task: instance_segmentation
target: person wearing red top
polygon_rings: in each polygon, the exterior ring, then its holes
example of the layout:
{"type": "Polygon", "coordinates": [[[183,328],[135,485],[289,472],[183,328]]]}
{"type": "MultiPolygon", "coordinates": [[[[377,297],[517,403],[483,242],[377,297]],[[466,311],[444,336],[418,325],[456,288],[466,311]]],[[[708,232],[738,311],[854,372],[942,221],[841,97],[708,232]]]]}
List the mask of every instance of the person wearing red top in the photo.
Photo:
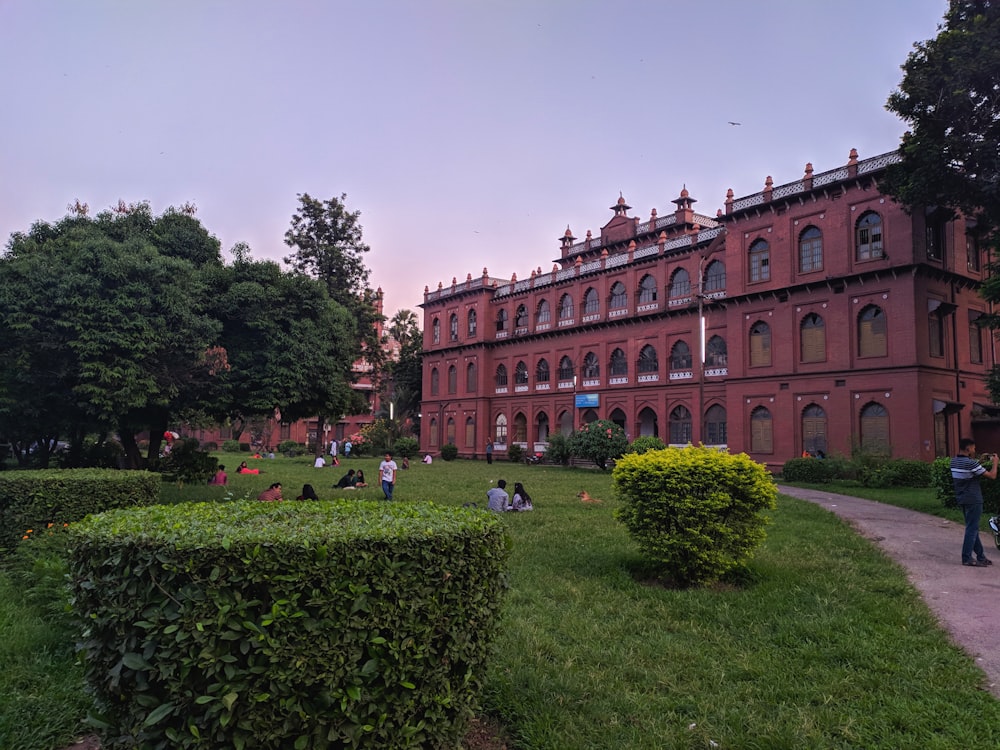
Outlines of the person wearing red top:
{"type": "Polygon", "coordinates": [[[283,501],[282,492],[282,488],[280,483],[273,483],[268,489],[260,493],[257,498],[259,501],[272,502],[278,502],[283,501]]]}

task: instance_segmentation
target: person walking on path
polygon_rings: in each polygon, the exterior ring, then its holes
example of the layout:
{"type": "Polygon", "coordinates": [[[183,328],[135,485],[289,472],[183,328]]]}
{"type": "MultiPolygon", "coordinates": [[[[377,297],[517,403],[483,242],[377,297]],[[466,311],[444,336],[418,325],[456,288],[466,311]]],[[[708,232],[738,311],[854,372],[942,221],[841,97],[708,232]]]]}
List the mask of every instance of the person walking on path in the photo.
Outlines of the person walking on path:
{"type": "Polygon", "coordinates": [[[485,446],[487,464],[490,465],[492,464],[494,446],[492,440],[488,439],[485,446]]]}
{"type": "Polygon", "coordinates": [[[950,469],[955,492],[956,502],[963,512],[965,520],[965,528],[961,556],[963,566],[984,567],[992,565],[992,561],[987,558],[979,535],[979,527],[983,509],[983,498],[979,479],[984,476],[992,480],[997,479],[998,465],[998,457],[996,453],[992,454],[992,468],[988,470],[975,458],[976,450],[975,441],[971,438],[962,438],[959,443],[958,455],[951,459],[950,469]]]}
{"type": "Polygon", "coordinates": [[[392,501],[396,473],[398,468],[396,463],[393,461],[390,453],[386,453],[384,460],[380,463],[379,468],[381,479],[381,486],[386,499],[392,501]]]}

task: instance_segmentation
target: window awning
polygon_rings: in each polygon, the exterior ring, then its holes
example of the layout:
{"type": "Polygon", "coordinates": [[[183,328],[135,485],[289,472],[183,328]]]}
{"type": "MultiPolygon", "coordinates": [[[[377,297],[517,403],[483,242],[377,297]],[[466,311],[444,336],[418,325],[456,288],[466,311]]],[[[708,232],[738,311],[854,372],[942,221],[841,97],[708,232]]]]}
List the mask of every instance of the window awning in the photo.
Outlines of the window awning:
{"type": "Polygon", "coordinates": [[[993,419],[1000,418],[1000,405],[977,403],[973,403],[973,408],[972,415],[974,419],[978,417],[988,419],[993,419]]]}
{"type": "Polygon", "coordinates": [[[936,398],[933,402],[933,411],[935,414],[939,413],[943,413],[947,415],[956,413],[962,410],[965,405],[959,402],[938,400],[936,398]]]}

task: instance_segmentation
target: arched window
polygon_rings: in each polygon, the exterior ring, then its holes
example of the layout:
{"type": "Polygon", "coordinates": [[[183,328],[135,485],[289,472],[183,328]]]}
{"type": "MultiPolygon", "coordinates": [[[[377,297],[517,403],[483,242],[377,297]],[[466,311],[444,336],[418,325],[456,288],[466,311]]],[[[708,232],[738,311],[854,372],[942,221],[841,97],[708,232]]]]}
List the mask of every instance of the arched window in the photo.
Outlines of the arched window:
{"type": "Polygon", "coordinates": [[[968,312],[969,332],[970,362],[974,364],[981,364],[983,361],[983,341],[982,332],[983,328],[980,322],[984,314],[979,311],[971,310],[968,312]]]}
{"type": "Polygon", "coordinates": [[[437,446],[439,442],[439,435],[437,419],[432,417],[430,421],[429,438],[429,442],[430,446],[437,446]]]}
{"type": "Polygon", "coordinates": [[[470,393],[474,393],[478,391],[478,378],[477,367],[475,363],[469,363],[466,370],[466,390],[470,393]]]}
{"type": "Polygon", "coordinates": [[[584,358],[583,367],[583,378],[596,378],[600,377],[600,368],[599,361],[596,354],[592,352],[588,352],[584,358]]]}
{"type": "Polygon", "coordinates": [[[560,413],[559,418],[559,430],[561,435],[568,437],[574,432],[574,421],[572,412],[567,410],[560,413]]]}
{"type": "Polygon", "coordinates": [[[495,423],[495,429],[494,444],[506,445],[507,439],[507,429],[508,423],[505,414],[502,413],[497,416],[495,423]]]}
{"type": "Polygon", "coordinates": [[[574,306],[572,297],[567,293],[562,296],[560,300],[558,315],[560,320],[569,320],[574,318],[574,306]]]}
{"type": "Polygon", "coordinates": [[[432,340],[433,344],[439,344],[441,339],[441,326],[439,318],[434,318],[432,324],[432,340]]]}
{"type": "Polygon", "coordinates": [[[756,282],[765,281],[770,278],[769,265],[769,247],[768,242],[762,239],[758,239],[751,244],[749,252],[749,282],[756,282]]]}
{"type": "Polygon", "coordinates": [[[679,268],[673,274],[671,278],[669,292],[669,297],[674,298],[683,297],[689,295],[691,291],[690,277],[687,269],[679,268]]]}
{"type": "Polygon", "coordinates": [[[685,445],[692,442],[692,420],[690,411],[685,406],[677,406],[670,413],[668,421],[669,423],[669,443],[673,445],[685,445]]]}
{"type": "Polygon", "coordinates": [[[539,383],[547,383],[550,379],[550,370],[549,365],[546,359],[541,358],[536,365],[536,381],[539,383]]]}
{"type": "Polygon", "coordinates": [[[773,453],[773,436],[772,419],[771,414],[767,408],[761,406],[756,408],[752,411],[750,419],[751,425],[751,451],[759,453],[773,453]]]}
{"type": "Polygon", "coordinates": [[[465,448],[474,448],[476,444],[475,437],[475,424],[474,420],[471,416],[466,418],[465,425],[465,448]]]}
{"type": "Polygon", "coordinates": [[[457,368],[452,364],[448,369],[448,393],[453,394],[457,393],[457,368]]]}
{"type": "Polygon", "coordinates": [[[640,351],[637,367],[639,374],[658,373],[658,355],[654,346],[646,344],[640,351]]]}
{"type": "Polygon", "coordinates": [[[624,430],[626,426],[626,415],[621,409],[615,408],[609,415],[609,420],[620,427],[624,430]]]}
{"type": "Polygon", "coordinates": [[[515,367],[514,381],[515,385],[526,385],[528,382],[528,368],[524,361],[518,361],[515,367]]]}
{"type": "Polygon", "coordinates": [[[497,366],[495,374],[495,383],[497,387],[506,387],[508,383],[508,376],[507,369],[503,363],[497,366]]]}
{"type": "Polygon", "coordinates": [[[728,364],[727,346],[725,341],[721,336],[713,335],[708,341],[706,347],[706,366],[710,368],[726,368],[728,364]]]}
{"type": "Polygon", "coordinates": [[[716,260],[709,263],[706,269],[703,281],[705,293],[724,291],[726,287],[726,273],[724,264],[720,261],[716,260]]]}
{"type": "Polygon", "coordinates": [[[599,297],[597,291],[591,287],[585,291],[583,299],[583,315],[592,315],[600,312],[599,297]]]}
{"type": "Polygon", "coordinates": [[[559,381],[565,381],[572,380],[574,376],[574,367],[572,362],[568,356],[565,356],[560,359],[557,375],[559,381]]]}
{"type": "Polygon", "coordinates": [[[515,318],[515,328],[524,328],[528,326],[528,315],[526,306],[522,304],[517,307],[515,318]]]}
{"type": "Polygon", "coordinates": [[[430,376],[430,385],[431,395],[438,395],[439,391],[439,372],[436,367],[431,369],[430,376]]]}
{"type": "Polygon", "coordinates": [[[657,301],[657,284],[655,278],[651,275],[647,274],[640,280],[639,297],[639,304],[645,304],[657,301]]]}
{"type": "Polygon", "coordinates": [[[450,341],[458,341],[459,326],[458,315],[453,313],[449,319],[449,331],[450,341]]]}
{"type": "Polygon", "coordinates": [[[799,273],[805,273],[822,270],[823,266],[822,247],[822,233],[816,226],[809,226],[799,235],[799,273]]]}
{"type": "Polygon", "coordinates": [[[536,323],[548,323],[551,319],[551,312],[549,303],[546,299],[542,299],[538,304],[536,316],[536,323]]]}
{"type": "Polygon", "coordinates": [[[883,257],[882,219],[876,212],[867,212],[858,219],[855,232],[856,244],[856,259],[860,261],[878,259],[883,257]]]}
{"type": "Polygon", "coordinates": [[[889,414],[883,406],[874,402],[869,402],[862,410],[860,414],[860,426],[861,448],[869,452],[887,456],[890,452],[889,414]]]}
{"type": "Polygon", "coordinates": [[[469,337],[475,336],[477,331],[477,315],[475,310],[469,310],[467,317],[467,328],[469,337]]]}
{"type": "Polygon", "coordinates": [[[670,360],[670,369],[672,372],[683,371],[688,371],[692,369],[692,356],[690,348],[684,340],[678,340],[671,349],[670,360]]]}
{"type": "Polygon", "coordinates": [[[502,308],[498,312],[496,320],[496,330],[500,332],[508,330],[508,315],[507,310],[502,308]]]}
{"type": "Polygon", "coordinates": [[[814,313],[808,313],[802,320],[800,326],[800,339],[801,361],[805,363],[810,362],[821,362],[826,360],[825,343],[825,324],[822,317],[814,313]]]}
{"type": "Polygon", "coordinates": [[[811,404],[802,411],[802,428],[803,450],[815,455],[821,450],[825,455],[827,449],[827,416],[824,409],[816,404],[811,404]]]}
{"type": "Polygon", "coordinates": [[[771,363],[771,334],[769,325],[762,321],[758,321],[751,326],[749,338],[750,348],[750,366],[769,366],[771,363]]]}
{"type": "Polygon", "coordinates": [[[527,442],[527,420],[524,414],[519,411],[514,418],[514,429],[513,442],[518,443],[523,443],[527,442]]]}
{"type": "Polygon", "coordinates": [[[862,310],[858,319],[859,356],[887,356],[887,327],[886,318],[881,308],[875,305],[869,305],[862,310]]]}
{"type": "Polygon", "coordinates": [[[456,438],[456,426],[454,418],[449,417],[446,424],[446,444],[454,445],[456,438]]]}
{"type": "Polygon", "coordinates": [[[612,353],[610,361],[610,367],[609,372],[611,376],[624,376],[628,374],[628,363],[624,351],[617,347],[612,353]]]}
{"type": "Polygon", "coordinates": [[[622,282],[618,281],[613,284],[610,291],[609,304],[609,309],[621,309],[627,307],[627,293],[626,288],[622,282]]]}
{"type": "Polygon", "coordinates": [[[727,416],[726,409],[719,405],[712,405],[705,413],[705,421],[704,428],[706,445],[726,445],[728,442],[727,429],[727,416]]]}

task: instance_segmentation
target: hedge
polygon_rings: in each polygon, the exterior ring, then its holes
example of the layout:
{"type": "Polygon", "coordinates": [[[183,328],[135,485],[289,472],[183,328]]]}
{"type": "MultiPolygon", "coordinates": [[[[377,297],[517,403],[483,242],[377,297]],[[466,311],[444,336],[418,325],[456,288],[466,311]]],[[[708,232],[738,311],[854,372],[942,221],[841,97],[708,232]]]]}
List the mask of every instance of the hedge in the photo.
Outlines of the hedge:
{"type": "Polygon", "coordinates": [[[108,512],[71,526],[74,609],[86,629],[82,641],[86,678],[108,730],[104,734],[108,748],[137,746],[150,749],[223,747],[342,748],[456,747],[475,708],[490,643],[496,629],[506,577],[509,541],[498,518],[481,511],[439,508],[431,504],[392,504],[336,500],[306,503],[204,503],[108,512]]]}
{"type": "Polygon", "coordinates": [[[141,471],[127,471],[88,468],[84,469],[13,471],[0,473],[0,552],[10,551],[29,529],[36,530],[51,524],[60,525],[77,521],[89,514],[114,508],[149,505],[158,502],[162,478],[156,473],[141,471]]]}

